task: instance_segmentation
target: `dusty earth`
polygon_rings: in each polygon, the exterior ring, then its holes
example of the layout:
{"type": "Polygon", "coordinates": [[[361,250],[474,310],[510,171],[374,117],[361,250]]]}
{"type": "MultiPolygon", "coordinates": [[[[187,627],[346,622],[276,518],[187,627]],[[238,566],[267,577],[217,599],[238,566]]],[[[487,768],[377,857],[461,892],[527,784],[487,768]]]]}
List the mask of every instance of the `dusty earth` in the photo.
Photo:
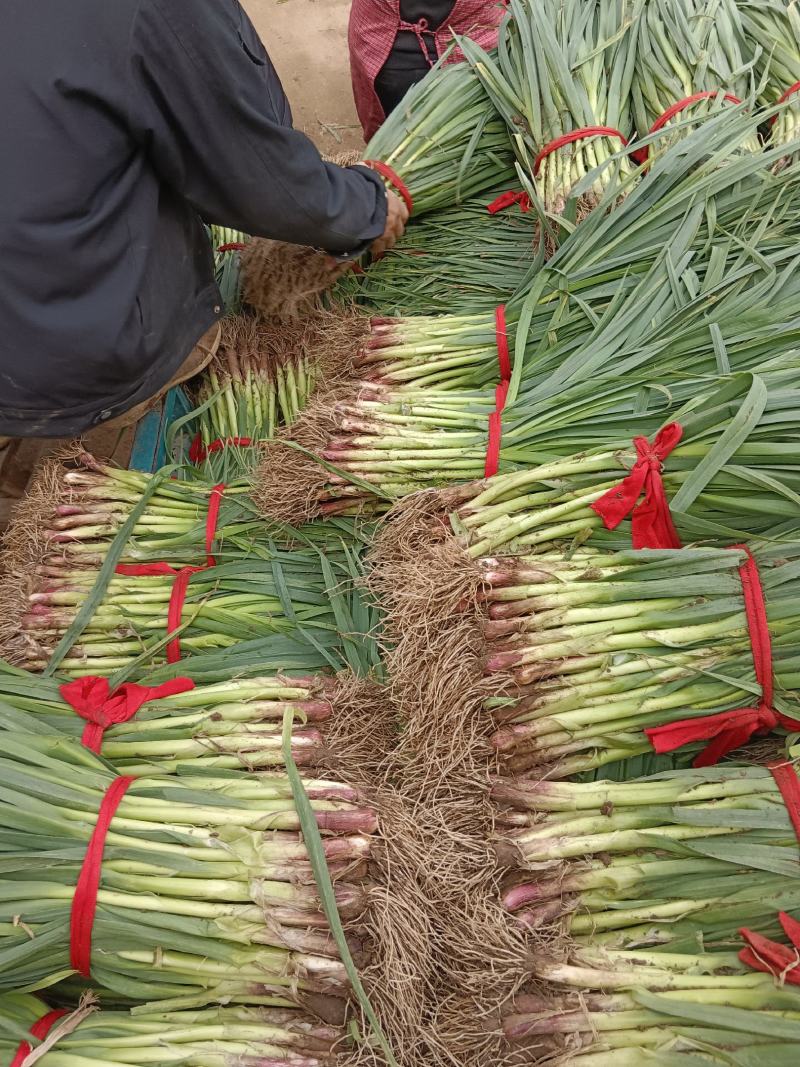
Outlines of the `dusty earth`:
{"type": "Polygon", "coordinates": [[[241,0],[262,38],[280,75],[292,106],[296,126],[305,131],[325,154],[362,147],[363,139],[354,108],[350,80],[347,41],[347,22],[351,0],[241,0]]]}

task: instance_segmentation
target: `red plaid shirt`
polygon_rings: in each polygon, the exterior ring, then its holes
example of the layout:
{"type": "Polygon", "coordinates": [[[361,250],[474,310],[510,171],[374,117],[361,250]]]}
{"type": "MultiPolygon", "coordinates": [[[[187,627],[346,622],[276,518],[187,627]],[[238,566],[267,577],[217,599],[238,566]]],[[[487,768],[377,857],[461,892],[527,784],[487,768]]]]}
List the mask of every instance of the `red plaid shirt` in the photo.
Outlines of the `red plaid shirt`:
{"type": "MultiPolygon", "coordinates": [[[[375,80],[389,57],[398,33],[405,30],[416,33],[420,38],[423,29],[433,36],[439,57],[452,43],[452,34],[467,35],[486,49],[496,45],[498,28],[506,10],[498,0],[457,0],[445,24],[438,31],[432,32],[422,25],[403,22],[400,12],[400,0],[353,0],[349,28],[349,42],[352,79],[355,102],[366,140],[370,139],[386,117],[375,89],[375,80]]],[[[456,62],[464,59],[457,48],[447,62],[456,62]]]]}

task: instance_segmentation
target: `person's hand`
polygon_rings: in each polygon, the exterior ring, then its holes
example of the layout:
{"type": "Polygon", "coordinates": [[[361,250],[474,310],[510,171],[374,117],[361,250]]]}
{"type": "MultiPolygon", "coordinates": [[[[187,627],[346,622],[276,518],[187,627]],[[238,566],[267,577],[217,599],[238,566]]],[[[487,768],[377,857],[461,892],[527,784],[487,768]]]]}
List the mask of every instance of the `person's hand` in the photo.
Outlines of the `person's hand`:
{"type": "Polygon", "coordinates": [[[356,261],[341,261],[332,256],[325,255],[323,261],[325,268],[330,273],[331,285],[339,278],[353,269],[356,265],[356,261]]]}
{"type": "Polygon", "coordinates": [[[387,190],[387,212],[386,223],[383,235],[372,244],[371,250],[373,257],[377,259],[394,246],[404,233],[409,216],[409,212],[403,200],[390,190],[387,190]]]}

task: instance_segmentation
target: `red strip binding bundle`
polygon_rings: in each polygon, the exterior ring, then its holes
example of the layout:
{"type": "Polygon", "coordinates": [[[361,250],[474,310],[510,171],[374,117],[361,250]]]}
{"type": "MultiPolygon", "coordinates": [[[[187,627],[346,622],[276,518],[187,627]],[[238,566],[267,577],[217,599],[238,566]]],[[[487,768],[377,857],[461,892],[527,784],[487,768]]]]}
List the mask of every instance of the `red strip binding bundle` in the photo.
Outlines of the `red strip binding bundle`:
{"type": "MultiPolygon", "coordinates": [[[[779,98],[775,105],[780,105],[788,101],[792,96],[800,91],[800,81],[797,81],[790,86],[779,98]]],[[[770,120],[770,125],[774,125],[780,115],[776,114],[770,120]]]]}
{"type": "Polygon", "coordinates": [[[92,934],[97,907],[97,900],[106,840],[112,820],[129,787],[137,779],[130,777],[118,777],[111,785],[104,796],[87,850],[75,890],[71,912],[70,945],[70,959],[72,968],[83,977],[88,979],[91,975],[92,934]]]}
{"type": "MultiPolygon", "coordinates": [[[[31,1036],[40,1041],[45,1039],[58,1021],[70,1013],[64,1009],[59,1009],[50,1012],[37,1021],[30,1029],[31,1036]]],[[[9,1067],[21,1067],[26,1059],[32,1053],[32,1047],[28,1042],[22,1041],[9,1067]]]]}
{"type": "Polygon", "coordinates": [[[797,837],[800,843],[800,782],[794,764],[786,762],[775,762],[770,765],[770,770],[775,781],[778,786],[797,837]]]}
{"type": "Polygon", "coordinates": [[[506,404],[511,379],[511,363],[505,305],[500,305],[495,310],[497,351],[501,379],[495,391],[495,411],[489,415],[489,431],[485,469],[485,476],[490,477],[498,472],[502,434],[502,414],[506,404]]]}
{"type": "MultiPolygon", "coordinates": [[[[116,569],[117,574],[134,577],[161,576],[175,576],[168,610],[167,633],[172,634],[181,627],[183,609],[190,580],[193,574],[203,572],[216,566],[216,560],[212,553],[222,500],[226,486],[220,483],[211,490],[206,523],[206,533],[205,546],[207,561],[204,566],[188,566],[178,570],[163,561],[149,564],[119,564],[116,569]]],[[[169,663],[179,662],[181,658],[180,638],[176,637],[167,645],[167,658],[169,663]]]]}
{"type": "Polygon", "coordinates": [[[616,138],[620,140],[623,146],[628,147],[628,139],[617,129],[607,126],[590,126],[574,130],[555,139],[543,147],[536,156],[534,163],[534,175],[538,175],[542,163],[549,155],[563,147],[575,142],[598,136],[616,138]]]}
{"type": "Polygon", "coordinates": [[[82,743],[88,750],[100,755],[105,731],[112,726],[130,721],[145,703],[190,691],[195,688],[195,683],[189,678],[177,678],[156,687],[148,687],[128,682],[111,692],[108,677],[86,676],[60,686],[60,695],[87,723],[82,738],[82,743]]]}
{"type": "MultiPolygon", "coordinates": [[[[703,100],[718,97],[720,90],[709,90],[696,93],[686,97],[674,103],[662,113],[650,127],[649,134],[654,134],[664,127],[668,122],[689,107],[703,100]]],[[[646,146],[631,155],[637,163],[648,163],[650,155],[650,146],[646,146]]],[[[723,99],[729,103],[739,104],[743,101],[732,93],[725,93],[723,99]]]]}
{"type": "Polygon", "coordinates": [[[529,213],[532,206],[530,198],[527,192],[523,191],[513,191],[509,190],[501,194],[486,207],[489,214],[495,215],[515,205],[519,205],[521,212],[525,214],[529,213]]]}
{"type": "Polygon", "coordinates": [[[617,486],[607,492],[590,506],[602,519],[607,529],[614,531],[629,514],[632,520],[632,545],[634,549],[674,549],[682,547],[672,519],[661,475],[664,462],[682,439],[683,429],[679,423],[670,423],[659,431],[652,445],[645,437],[634,438],[637,459],[629,475],[617,486]],[[636,504],[643,492],[645,498],[636,504]]]}
{"type": "Polygon", "coordinates": [[[405,183],[395,170],[388,165],[378,160],[365,160],[364,164],[377,172],[395,188],[403,200],[408,211],[409,215],[413,214],[414,206],[414,202],[411,194],[405,183]]]}
{"type": "Polygon", "coordinates": [[[694,766],[701,767],[714,765],[727,754],[748,742],[753,736],[769,733],[779,724],[788,730],[800,730],[800,722],[782,714],[773,707],[774,685],[771,641],[764,595],[757,564],[748,546],[736,545],[731,548],[745,552],[747,558],[739,569],[743,589],[745,609],[752,648],[756,679],[762,690],[762,696],[758,704],[700,718],[683,720],[644,731],[658,754],[667,753],[694,742],[706,740],[711,742],[694,761],[694,766]]]}
{"type": "Polygon", "coordinates": [[[207,446],[203,444],[201,436],[198,432],[193,439],[189,452],[189,460],[196,465],[203,463],[210,455],[220,452],[229,447],[251,447],[254,443],[250,437],[233,437],[225,439],[216,439],[207,446]]]}
{"type": "Polygon", "coordinates": [[[744,927],[739,931],[747,946],[739,952],[739,959],[754,970],[770,974],[778,981],[794,985],[800,985],[800,923],[784,912],[780,912],[779,917],[783,929],[791,943],[791,947],[772,941],[764,936],[744,927]]]}

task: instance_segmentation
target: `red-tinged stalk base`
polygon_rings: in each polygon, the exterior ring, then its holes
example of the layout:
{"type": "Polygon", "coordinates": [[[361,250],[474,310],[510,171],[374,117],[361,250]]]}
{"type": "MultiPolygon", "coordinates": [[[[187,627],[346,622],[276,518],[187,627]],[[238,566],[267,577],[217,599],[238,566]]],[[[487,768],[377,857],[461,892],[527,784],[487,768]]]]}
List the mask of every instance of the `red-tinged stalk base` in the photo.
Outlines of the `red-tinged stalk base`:
{"type": "Polygon", "coordinates": [[[78,463],[82,469],[100,469],[95,460],[76,442],[43,462],[37,471],[25,496],[16,504],[11,519],[0,544],[0,616],[5,621],[0,634],[0,657],[17,666],[25,666],[32,660],[48,660],[52,650],[46,639],[41,642],[23,632],[20,623],[29,610],[31,596],[41,585],[40,571],[54,555],[53,541],[48,537],[48,526],[58,508],[72,506],[74,491],[64,480],[65,467],[78,463]]]}

